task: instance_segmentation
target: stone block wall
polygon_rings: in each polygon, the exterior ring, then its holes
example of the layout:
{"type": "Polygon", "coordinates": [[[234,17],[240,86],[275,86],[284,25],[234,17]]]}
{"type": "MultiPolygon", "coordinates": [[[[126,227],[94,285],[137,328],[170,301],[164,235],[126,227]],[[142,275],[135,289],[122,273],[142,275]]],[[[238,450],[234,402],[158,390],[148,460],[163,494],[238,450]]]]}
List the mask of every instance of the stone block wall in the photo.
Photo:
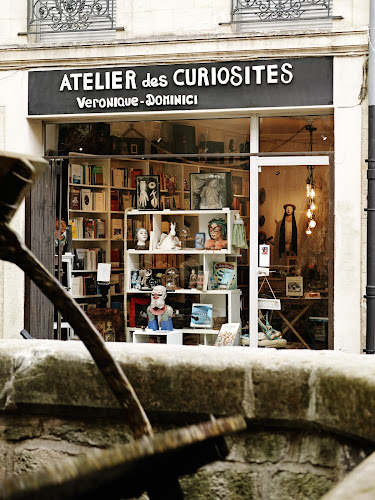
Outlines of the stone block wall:
{"type": "MultiPolygon", "coordinates": [[[[319,499],[371,453],[375,446],[375,438],[371,423],[372,407],[375,403],[375,371],[369,357],[332,352],[253,350],[243,347],[229,348],[119,344],[107,344],[133,385],[156,432],[209,420],[211,415],[218,417],[240,414],[246,418],[247,430],[227,437],[230,452],[226,459],[201,468],[194,475],[182,477],[180,481],[186,498],[193,500],[236,499],[282,500],[319,499]]],[[[132,437],[104,380],[81,342],[33,341],[0,341],[0,480],[13,475],[37,470],[70,457],[84,455],[96,448],[106,448],[131,441],[132,437]]]]}

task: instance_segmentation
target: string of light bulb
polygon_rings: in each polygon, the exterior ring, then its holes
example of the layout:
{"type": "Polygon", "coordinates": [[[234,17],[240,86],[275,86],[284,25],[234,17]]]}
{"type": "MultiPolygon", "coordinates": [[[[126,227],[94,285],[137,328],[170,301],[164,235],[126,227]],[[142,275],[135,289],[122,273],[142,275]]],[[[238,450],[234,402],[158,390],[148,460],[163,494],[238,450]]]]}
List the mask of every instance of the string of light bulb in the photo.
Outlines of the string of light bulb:
{"type": "MultiPolygon", "coordinates": [[[[316,226],[315,214],[316,206],[315,200],[316,190],[314,175],[314,166],[307,166],[308,175],[306,181],[306,194],[308,199],[307,204],[307,209],[306,213],[307,219],[307,227],[305,232],[308,236],[312,234],[312,231],[316,226]]],[[[312,151],[313,146],[313,142],[312,138],[313,132],[318,130],[310,124],[305,127],[310,134],[310,151],[312,151]]]]}

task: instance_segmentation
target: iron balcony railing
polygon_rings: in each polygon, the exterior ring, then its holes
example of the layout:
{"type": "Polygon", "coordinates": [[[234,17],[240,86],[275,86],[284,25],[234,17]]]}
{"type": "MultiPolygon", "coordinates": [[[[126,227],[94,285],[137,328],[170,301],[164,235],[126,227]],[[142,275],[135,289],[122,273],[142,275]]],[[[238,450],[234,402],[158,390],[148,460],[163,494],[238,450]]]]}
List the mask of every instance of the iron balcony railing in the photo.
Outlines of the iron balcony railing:
{"type": "Polygon", "coordinates": [[[232,0],[232,21],[261,22],[305,20],[314,19],[332,19],[332,0],[232,0]]]}
{"type": "Polygon", "coordinates": [[[28,33],[42,33],[73,32],[92,31],[115,30],[115,0],[28,0],[28,33]]]}

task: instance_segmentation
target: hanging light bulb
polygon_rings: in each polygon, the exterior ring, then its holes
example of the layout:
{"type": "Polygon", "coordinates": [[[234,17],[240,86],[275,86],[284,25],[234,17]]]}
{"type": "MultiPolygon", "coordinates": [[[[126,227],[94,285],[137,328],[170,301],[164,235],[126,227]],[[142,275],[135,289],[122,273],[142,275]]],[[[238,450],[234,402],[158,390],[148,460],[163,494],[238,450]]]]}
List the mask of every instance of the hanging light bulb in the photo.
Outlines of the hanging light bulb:
{"type": "Polygon", "coordinates": [[[309,227],[311,228],[315,228],[316,226],[315,216],[313,214],[312,218],[309,223],[309,227]]]}
{"type": "Polygon", "coordinates": [[[311,188],[311,184],[309,183],[307,183],[306,186],[306,194],[309,199],[310,196],[311,188]]]}
{"type": "Polygon", "coordinates": [[[309,228],[311,227],[307,227],[306,232],[305,230],[306,235],[311,235],[312,233],[311,229],[309,228]]]}
{"type": "Polygon", "coordinates": [[[313,212],[316,208],[316,205],[314,200],[313,198],[310,204],[310,207],[313,212]]]}
{"type": "Polygon", "coordinates": [[[309,219],[312,217],[312,212],[310,206],[309,206],[307,211],[306,214],[309,219]]]}
{"type": "Polygon", "coordinates": [[[315,191],[314,186],[312,186],[310,192],[310,196],[311,198],[315,198],[315,191]]]}

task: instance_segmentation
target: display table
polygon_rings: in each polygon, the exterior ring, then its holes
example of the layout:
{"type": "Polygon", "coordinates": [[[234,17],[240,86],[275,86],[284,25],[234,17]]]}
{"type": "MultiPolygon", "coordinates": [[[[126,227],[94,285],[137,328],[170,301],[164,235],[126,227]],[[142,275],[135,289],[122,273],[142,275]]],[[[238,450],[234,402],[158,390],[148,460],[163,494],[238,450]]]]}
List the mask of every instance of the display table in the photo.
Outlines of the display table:
{"type": "Polygon", "coordinates": [[[148,329],[143,330],[139,329],[135,329],[133,333],[133,343],[149,343],[150,336],[162,337],[166,337],[166,344],[170,344],[181,345],[183,344],[183,333],[182,329],[176,329],[172,331],[166,331],[162,330],[156,331],[148,329]]]}
{"type": "Polygon", "coordinates": [[[311,349],[308,345],[298,332],[293,325],[301,318],[306,315],[313,305],[319,302],[324,301],[328,302],[328,297],[316,297],[312,298],[298,297],[280,297],[281,301],[281,311],[275,311],[283,321],[286,325],[282,332],[283,337],[286,332],[290,329],[306,348],[311,349]],[[293,305],[293,309],[300,308],[299,312],[292,317],[287,318],[285,314],[285,305],[293,305]]]}

